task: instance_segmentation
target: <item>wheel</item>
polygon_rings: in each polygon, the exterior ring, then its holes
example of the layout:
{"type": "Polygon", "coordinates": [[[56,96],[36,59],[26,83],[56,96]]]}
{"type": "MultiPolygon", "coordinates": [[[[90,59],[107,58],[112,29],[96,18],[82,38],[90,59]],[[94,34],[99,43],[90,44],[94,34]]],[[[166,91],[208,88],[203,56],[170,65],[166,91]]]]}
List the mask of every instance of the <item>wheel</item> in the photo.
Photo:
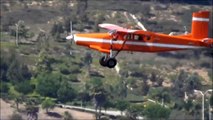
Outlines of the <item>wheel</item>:
{"type": "Polygon", "coordinates": [[[118,61],[114,58],[111,58],[107,60],[107,67],[112,68],[114,68],[116,66],[117,62],[118,61]]]}
{"type": "Polygon", "coordinates": [[[101,66],[106,67],[107,65],[107,63],[105,59],[105,56],[104,56],[100,58],[99,61],[99,62],[101,66]]]}

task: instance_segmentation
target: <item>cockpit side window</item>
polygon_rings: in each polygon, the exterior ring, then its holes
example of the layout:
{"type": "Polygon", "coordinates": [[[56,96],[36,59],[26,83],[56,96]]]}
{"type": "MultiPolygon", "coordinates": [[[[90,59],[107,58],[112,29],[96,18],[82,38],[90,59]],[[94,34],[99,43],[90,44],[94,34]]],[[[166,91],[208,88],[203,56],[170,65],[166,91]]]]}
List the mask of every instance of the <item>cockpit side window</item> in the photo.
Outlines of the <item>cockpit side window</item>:
{"type": "Polygon", "coordinates": [[[142,37],[143,36],[138,35],[134,35],[134,40],[139,41],[139,40],[143,40],[142,37]]]}
{"type": "Polygon", "coordinates": [[[127,34],[125,35],[124,36],[124,40],[132,40],[132,34],[127,34]]]}
{"type": "Polygon", "coordinates": [[[129,40],[140,41],[149,40],[150,38],[150,36],[143,35],[135,34],[128,34],[124,35],[124,40],[129,40]]]}

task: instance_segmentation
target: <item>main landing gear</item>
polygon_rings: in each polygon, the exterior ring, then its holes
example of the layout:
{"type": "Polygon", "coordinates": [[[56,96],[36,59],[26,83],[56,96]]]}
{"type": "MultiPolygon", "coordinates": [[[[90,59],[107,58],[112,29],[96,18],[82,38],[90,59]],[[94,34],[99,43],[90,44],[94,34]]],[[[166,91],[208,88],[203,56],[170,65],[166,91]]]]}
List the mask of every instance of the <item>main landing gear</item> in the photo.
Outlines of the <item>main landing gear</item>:
{"type": "Polygon", "coordinates": [[[99,61],[102,66],[110,68],[114,68],[116,66],[117,62],[117,60],[116,59],[112,57],[113,58],[106,56],[102,56],[104,57],[101,57],[99,61]]]}
{"type": "Polygon", "coordinates": [[[112,44],[113,46],[113,41],[116,41],[118,39],[118,35],[114,33],[116,33],[116,31],[112,31],[111,36],[112,34],[113,38],[114,39],[110,40],[110,54],[106,54],[105,56],[101,57],[99,61],[100,65],[105,66],[103,67],[114,68],[116,66],[117,62],[117,60],[115,58],[119,53],[122,49],[124,44],[126,43],[124,41],[123,44],[120,50],[116,51],[115,55],[114,53],[113,55],[113,48],[112,44]]]}

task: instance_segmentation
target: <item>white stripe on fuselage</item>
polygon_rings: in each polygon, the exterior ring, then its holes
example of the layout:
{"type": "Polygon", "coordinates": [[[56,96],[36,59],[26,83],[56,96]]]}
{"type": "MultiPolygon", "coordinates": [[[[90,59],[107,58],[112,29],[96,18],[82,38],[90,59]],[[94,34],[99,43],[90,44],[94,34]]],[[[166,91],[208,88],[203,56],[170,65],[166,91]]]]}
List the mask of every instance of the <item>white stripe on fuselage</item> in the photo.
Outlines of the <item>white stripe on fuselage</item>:
{"type": "MultiPolygon", "coordinates": [[[[157,43],[145,42],[138,42],[130,41],[126,41],[125,45],[131,45],[142,46],[157,47],[170,48],[185,49],[200,48],[204,48],[199,46],[186,45],[170,44],[157,43]]],[[[93,38],[79,37],[75,35],[74,38],[75,42],[90,42],[99,43],[103,43],[107,44],[106,43],[110,44],[110,40],[108,39],[103,39],[93,38]]],[[[115,40],[117,41],[113,41],[113,44],[118,44],[122,45],[124,41],[122,40],[115,40]]]]}
{"type": "Polygon", "coordinates": [[[205,18],[197,17],[193,17],[192,20],[195,21],[208,22],[209,22],[209,18],[205,18]]]}

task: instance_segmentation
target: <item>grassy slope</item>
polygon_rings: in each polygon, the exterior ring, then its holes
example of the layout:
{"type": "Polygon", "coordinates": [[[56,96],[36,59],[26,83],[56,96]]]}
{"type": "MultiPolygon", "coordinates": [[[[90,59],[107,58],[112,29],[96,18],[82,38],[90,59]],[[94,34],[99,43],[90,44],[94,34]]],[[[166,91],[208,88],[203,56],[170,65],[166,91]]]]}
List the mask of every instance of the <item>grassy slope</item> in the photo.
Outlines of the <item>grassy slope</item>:
{"type": "MultiPolygon", "coordinates": [[[[155,31],[154,26],[150,23],[148,15],[149,11],[146,10],[146,6],[153,5],[152,3],[144,3],[136,1],[130,3],[130,1],[126,1],[120,2],[119,6],[114,0],[102,2],[95,0],[88,2],[88,10],[89,18],[91,19],[97,14],[103,14],[106,20],[104,22],[116,23],[124,26],[127,21],[124,15],[123,16],[123,11],[128,11],[134,13],[142,19],[148,29],[155,31]],[[131,9],[129,6],[131,3],[131,9]]],[[[166,65],[167,67],[176,64],[180,67],[184,66],[188,68],[188,66],[194,69],[201,69],[197,66],[199,63],[196,58],[184,59],[179,60],[179,59],[160,57],[155,54],[143,53],[137,53],[131,54],[124,52],[118,56],[118,60],[122,63],[126,63],[138,61],[141,64],[156,66],[160,69],[164,69],[166,65]],[[197,67],[193,68],[193,65],[197,67]],[[188,64],[192,64],[191,66],[188,64]]],[[[15,10],[10,13],[3,14],[3,19],[14,18],[16,22],[20,17],[25,20],[27,25],[31,26],[35,32],[38,32],[38,27],[49,31],[51,24],[46,23],[49,21],[58,21],[57,17],[66,15],[53,8],[49,7],[47,8],[37,9],[35,8],[27,10],[28,14],[33,14],[33,17],[21,16],[26,13],[25,9],[20,9],[17,11],[15,10]]],[[[93,57],[92,69],[100,73],[105,76],[104,83],[113,85],[118,83],[120,79],[118,75],[114,69],[110,69],[104,68],[99,66],[98,59],[100,54],[92,51],[93,57]]],[[[173,5],[168,5],[166,9],[159,10],[159,12],[153,11],[152,16],[157,16],[160,18],[156,18],[157,24],[156,26],[159,27],[158,24],[162,24],[166,16],[163,19],[161,15],[174,14],[175,11],[181,11],[182,5],[175,4],[173,5]],[[158,20],[162,18],[163,20],[160,21],[158,20]]],[[[184,23],[185,16],[189,19],[192,18],[186,15],[190,15],[192,10],[193,11],[200,9],[210,9],[209,6],[189,6],[184,8],[182,12],[186,12],[188,14],[183,14],[183,16],[179,16],[178,18],[180,21],[177,26],[177,29],[181,31],[183,25],[187,24],[188,28],[190,28],[190,23],[184,23]]],[[[82,56],[87,52],[87,49],[80,47],[73,46],[73,48],[81,53],[76,53],[76,59],[78,62],[82,56]]],[[[24,58],[32,65],[35,65],[35,61],[36,55],[26,55],[29,56],[24,58]]],[[[64,49],[64,45],[56,43],[51,43],[50,49],[55,47],[59,47],[60,49],[64,49]]],[[[2,48],[6,47],[13,46],[12,43],[2,42],[1,47],[2,48]]],[[[201,60],[207,61],[211,62],[212,58],[201,56],[201,60]]],[[[31,48],[29,47],[21,46],[20,50],[24,51],[31,48]]],[[[61,53],[53,52],[54,53],[49,55],[57,57],[61,53]]],[[[86,73],[85,69],[82,69],[82,73],[86,73]]],[[[176,22],[170,21],[172,25],[176,22]]],[[[174,73],[178,71],[173,70],[174,73]]],[[[89,79],[88,77],[83,79],[89,79]]],[[[188,52],[184,51],[181,53],[188,52]]],[[[188,51],[189,53],[193,51],[188,51]]],[[[121,67],[122,70],[122,64],[121,67]]]]}

